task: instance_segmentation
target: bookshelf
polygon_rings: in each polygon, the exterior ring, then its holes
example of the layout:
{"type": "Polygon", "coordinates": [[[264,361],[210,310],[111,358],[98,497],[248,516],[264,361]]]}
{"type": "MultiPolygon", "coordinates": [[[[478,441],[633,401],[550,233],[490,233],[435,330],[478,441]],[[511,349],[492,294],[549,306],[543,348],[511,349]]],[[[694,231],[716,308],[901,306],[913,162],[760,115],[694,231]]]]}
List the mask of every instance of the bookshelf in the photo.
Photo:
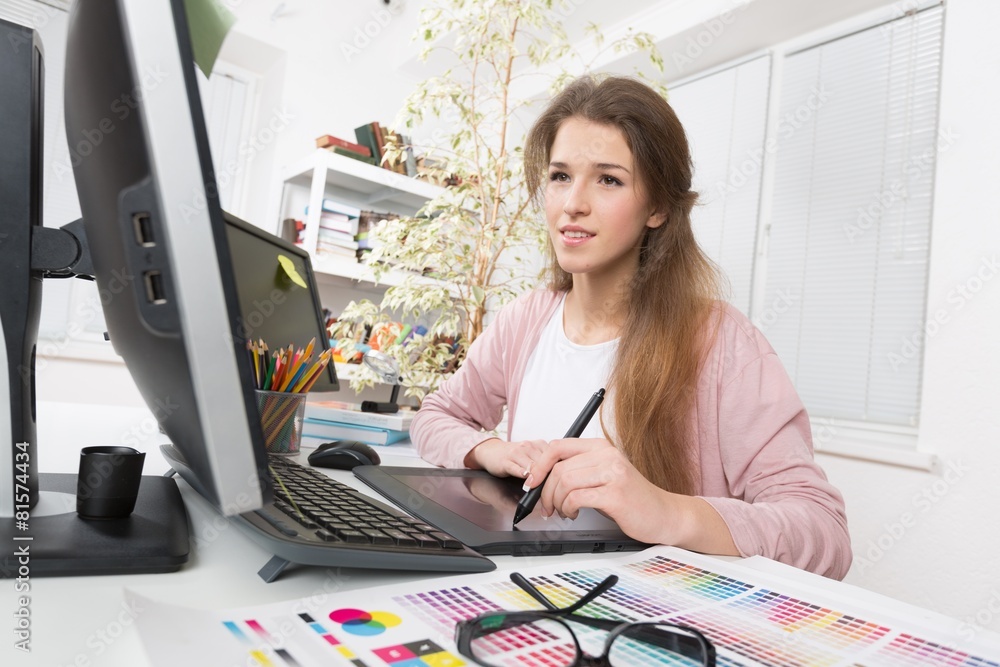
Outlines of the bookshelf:
{"type": "MultiPolygon", "coordinates": [[[[282,192],[276,226],[286,217],[302,217],[304,208],[308,206],[309,213],[306,217],[306,235],[302,247],[309,252],[317,278],[350,284],[375,285],[371,270],[363,264],[317,252],[320,207],[323,197],[333,198],[361,209],[412,215],[427,201],[442,191],[440,187],[322,149],[318,149],[309,155],[285,168],[282,173],[282,192]]],[[[381,279],[378,285],[387,286],[399,284],[406,274],[392,272],[381,279]]]]}
{"type": "MultiPolygon", "coordinates": [[[[393,271],[383,274],[376,285],[371,267],[348,259],[317,252],[319,217],[322,199],[331,198],[361,209],[410,215],[416,213],[426,202],[439,194],[444,188],[322,149],[318,149],[282,169],[279,207],[271,218],[279,234],[282,219],[292,217],[302,219],[306,205],[310,214],[305,217],[306,233],[302,247],[309,253],[320,290],[321,302],[336,312],[354,298],[367,298],[377,302],[386,287],[401,284],[411,274],[393,271]]],[[[334,396],[334,400],[353,400],[342,396],[343,392],[351,392],[347,385],[358,368],[357,364],[337,363],[334,368],[342,385],[341,394],[334,396]]],[[[377,380],[375,388],[364,390],[358,399],[386,400],[388,387],[377,380]]],[[[420,277],[416,280],[437,283],[432,279],[420,277]]]]}

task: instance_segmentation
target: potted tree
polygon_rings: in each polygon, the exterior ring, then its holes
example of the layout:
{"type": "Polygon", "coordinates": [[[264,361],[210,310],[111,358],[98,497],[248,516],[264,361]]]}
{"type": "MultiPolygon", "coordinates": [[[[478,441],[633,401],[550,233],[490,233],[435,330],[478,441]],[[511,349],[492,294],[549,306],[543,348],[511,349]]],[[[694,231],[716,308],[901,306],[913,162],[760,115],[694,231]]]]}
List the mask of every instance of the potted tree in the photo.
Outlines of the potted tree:
{"type": "MultiPolygon", "coordinates": [[[[662,61],[649,34],[633,31],[607,44],[598,26],[591,24],[586,31],[591,53],[586,60],[571,45],[563,26],[566,14],[576,8],[569,0],[440,0],[421,9],[421,27],[415,38],[422,43],[421,60],[440,50],[454,64],[442,73],[424,81],[406,98],[393,128],[405,134],[436,121],[439,125],[416,147],[389,142],[384,160],[402,160],[404,151],[415,148],[424,154],[429,176],[453,183],[414,216],[384,221],[372,232],[377,244],[366,260],[372,267],[377,281],[389,269],[411,272],[403,284],[387,288],[381,303],[353,302],[341,314],[336,332],[343,352],[352,353],[353,331],[362,324],[373,328],[390,321],[420,322],[420,333],[383,350],[398,360],[406,395],[422,398],[458,367],[468,347],[482,331],[489,313],[538,283],[546,230],[523,190],[522,144],[533,104],[574,76],[584,73],[608,52],[638,51],[648,56],[648,63],[662,73],[662,61]],[[538,84],[540,77],[548,77],[548,86],[538,84]]],[[[376,374],[363,370],[351,376],[355,391],[376,381],[376,374]]]]}

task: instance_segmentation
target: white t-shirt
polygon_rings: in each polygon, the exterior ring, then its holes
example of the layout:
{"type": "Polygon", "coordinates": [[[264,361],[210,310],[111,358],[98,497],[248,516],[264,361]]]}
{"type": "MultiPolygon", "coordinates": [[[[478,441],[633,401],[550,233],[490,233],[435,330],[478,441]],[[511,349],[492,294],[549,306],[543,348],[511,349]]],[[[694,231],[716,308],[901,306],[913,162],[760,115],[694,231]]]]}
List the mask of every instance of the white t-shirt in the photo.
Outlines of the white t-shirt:
{"type": "MultiPolygon", "coordinates": [[[[528,361],[516,407],[516,420],[507,439],[512,442],[535,439],[551,440],[563,438],[566,432],[595,392],[606,387],[619,339],[593,345],[577,345],[567,338],[562,321],[565,300],[564,296],[543,330],[537,344],[528,361]]],[[[594,438],[604,437],[600,420],[601,412],[607,413],[607,401],[589,422],[581,437],[594,438]]],[[[605,417],[605,421],[610,426],[611,420],[605,417]]]]}

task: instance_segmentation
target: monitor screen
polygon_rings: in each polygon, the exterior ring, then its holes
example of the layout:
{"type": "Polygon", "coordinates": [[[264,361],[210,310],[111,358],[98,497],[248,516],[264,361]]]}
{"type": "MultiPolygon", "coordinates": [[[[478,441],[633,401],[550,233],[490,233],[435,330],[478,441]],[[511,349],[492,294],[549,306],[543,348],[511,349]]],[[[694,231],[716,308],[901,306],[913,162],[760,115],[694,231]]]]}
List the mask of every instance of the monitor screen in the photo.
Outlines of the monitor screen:
{"type": "Polygon", "coordinates": [[[73,146],[75,181],[111,342],[124,361],[142,396],[174,446],[175,468],[226,516],[258,509],[270,499],[265,453],[246,350],[247,332],[236,273],[246,259],[238,252],[263,248],[252,239],[235,239],[228,232],[220,206],[197,82],[183,1],[118,0],[74,3],[69,18],[65,76],[65,112],[67,135],[82,140],[73,146]]]}
{"type": "MultiPolygon", "coordinates": [[[[315,341],[315,350],[329,349],[329,338],[323,323],[322,310],[308,253],[293,244],[224,212],[227,230],[227,238],[234,264],[241,315],[239,321],[238,332],[242,338],[255,341],[263,340],[273,351],[276,347],[292,345],[300,349],[315,341]]],[[[312,388],[313,391],[337,391],[339,386],[333,365],[329,365],[323,375],[312,388]]]]}

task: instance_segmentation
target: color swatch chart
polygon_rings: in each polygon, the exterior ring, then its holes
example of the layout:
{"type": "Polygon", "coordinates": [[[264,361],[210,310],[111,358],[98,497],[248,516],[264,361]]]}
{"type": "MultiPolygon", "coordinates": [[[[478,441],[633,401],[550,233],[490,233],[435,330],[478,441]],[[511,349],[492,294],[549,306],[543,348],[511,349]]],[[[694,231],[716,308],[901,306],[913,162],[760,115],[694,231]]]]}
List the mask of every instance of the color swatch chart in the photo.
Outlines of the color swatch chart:
{"type": "MultiPolygon", "coordinates": [[[[727,667],[907,667],[925,665],[956,667],[1000,667],[1000,636],[983,631],[967,642],[959,634],[957,621],[941,617],[932,623],[927,612],[915,613],[911,607],[874,596],[867,605],[850,598],[851,587],[803,583],[801,578],[789,577],[668,547],[655,547],[642,552],[594,562],[594,566],[568,570],[555,564],[518,570],[557,606],[569,606],[611,574],[619,575],[618,583],[580,611],[594,617],[624,621],[657,620],[696,627],[716,644],[718,664],[727,667]]],[[[156,665],[197,664],[236,664],[266,667],[308,667],[312,665],[351,667],[457,667],[470,664],[453,645],[455,623],[484,612],[502,609],[537,609],[541,607],[502,572],[433,578],[413,583],[334,593],[326,600],[306,599],[237,610],[209,611],[173,607],[138,597],[146,612],[136,620],[150,660],[156,665]]],[[[571,650],[566,642],[519,626],[492,634],[486,648],[500,665],[546,667],[564,664],[571,650]]],[[[688,658],[667,656],[641,644],[630,648],[629,665],[690,666],[688,658]]],[[[600,654],[606,634],[574,623],[580,643],[589,654],[600,654]]]]}

